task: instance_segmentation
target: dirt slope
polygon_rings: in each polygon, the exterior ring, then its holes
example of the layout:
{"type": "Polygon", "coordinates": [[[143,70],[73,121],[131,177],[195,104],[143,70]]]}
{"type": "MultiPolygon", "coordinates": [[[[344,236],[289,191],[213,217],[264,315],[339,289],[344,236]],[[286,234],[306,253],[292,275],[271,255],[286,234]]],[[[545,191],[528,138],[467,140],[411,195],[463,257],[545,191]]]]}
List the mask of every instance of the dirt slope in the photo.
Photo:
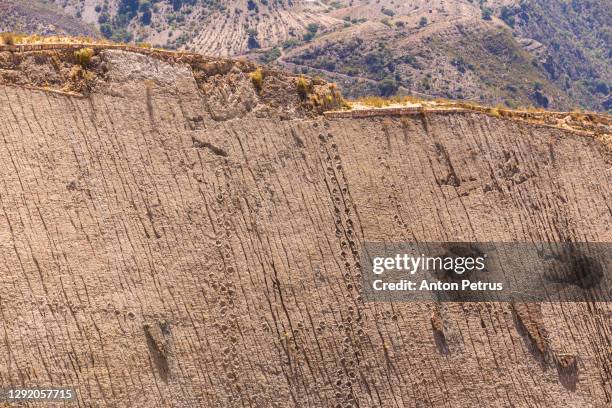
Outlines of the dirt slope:
{"type": "MultiPolygon", "coordinates": [[[[88,96],[74,96],[4,83],[0,87],[0,267],[0,385],[70,385],[77,388],[79,407],[270,407],[577,406],[603,407],[610,404],[610,304],[459,304],[365,303],[360,296],[359,255],[363,241],[391,241],[527,241],[550,240],[611,241],[612,175],[604,146],[592,137],[472,112],[432,113],[397,117],[333,118],[300,114],[285,116],[264,110],[256,92],[247,89],[236,69],[203,80],[190,65],[111,49],[99,54],[106,86],[96,86],[88,96]],[[261,109],[230,110],[243,105],[248,94],[261,109]],[[225,97],[225,104],[209,97],[213,94],[225,97]]],[[[281,87],[277,96],[291,102],[293,96],[281,87]]],[[[271,75],[264,85],[285,80],[271,75]]]]}

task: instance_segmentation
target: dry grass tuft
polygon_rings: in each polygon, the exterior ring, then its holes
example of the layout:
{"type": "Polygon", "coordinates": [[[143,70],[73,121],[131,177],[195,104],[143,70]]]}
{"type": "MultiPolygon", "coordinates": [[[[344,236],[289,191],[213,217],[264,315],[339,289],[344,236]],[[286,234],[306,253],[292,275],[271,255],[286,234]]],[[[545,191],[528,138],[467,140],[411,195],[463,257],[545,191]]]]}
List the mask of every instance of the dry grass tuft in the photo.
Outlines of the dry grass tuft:
{"type": "Polygon", "coordinates": [[[375,96],[368,96],[358,99],[360,100],[357,101],[366,106],[369,106],[379,108],[390,105],[391,104],[390,100],[381,97],[375,96]]]}
{"type": "Polygon", "coordinates": [[[302,99],[306,99],[312,90],[312,85],[308,80],[308,79],[302,76],[301,76],[297,78],[296,83],[297,91],[299,95],[302,99]]]}
{"type": "Polygon", "coordinates": [[[18,36],[14,33],[10,32],[4,32],[0,34],[0,44],[5,45],[15,45],[18,40],[18,36]]]}
{"type": "Polygon", "coordinates": [[[263,87],[263,81],[265,76],[263,70],[259,67],[254,71],[249,74],[254,87],[258,93],[262,91],[263,87]]]}
{"type": "Polygon", "coordinates": [[[84,68],[88,66],[94,53],[94,51],[90,48],[81,48],[81,49],[74,52],[74,55],[76,62],[84,68]]]}
{"type": "Polygon", "coordinates": [[[362,105],[371,107],[380,108],[392,105],[417,104],[423,103],[423,100],[410,95],[400,96],[398,95],[393,97],[385,98],[377,96],[369,96],[358,99],[356,102],[362,105]]]}
{"type": "MultiPolygon", "coordinates": [[[[117,45],[120,43],[113,42],[106,39],[98,39],[82,36],[76,37],[56,36],[58,35],[43,36],[36,34],[27,35],[10,32],[6,32],[4,33],[0,33],[0,45],[31,44],[80,44],[103,45],[117,45]]],[[[142,48],[148,48],[146,45],[142,48]]]]}

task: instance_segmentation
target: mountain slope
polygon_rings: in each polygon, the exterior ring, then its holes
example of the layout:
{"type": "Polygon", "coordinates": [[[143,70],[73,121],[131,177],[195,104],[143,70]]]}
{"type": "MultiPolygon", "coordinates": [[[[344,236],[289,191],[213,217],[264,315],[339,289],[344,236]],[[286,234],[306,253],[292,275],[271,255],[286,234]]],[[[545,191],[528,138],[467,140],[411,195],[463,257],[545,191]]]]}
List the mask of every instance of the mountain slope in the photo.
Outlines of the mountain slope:
{"type": "Polygon", "coordinates": [[[609,86],[612,80],[609,43],[605,42],[610,14],[602,2],[594,2],[590,8],[584,7],[581,18],[576,19],[573,14],[560,12],[549,2],[527,1],[515,5],[511,2],[487,3],[487,7],[458,1],[422,6],[403,16],[401,9],[393,17],[385,17],[377,22],[359,22],[355,17],[363,14],[349,14],[345,16],[351,23],[341,31],[322,35],[310,43],[288,50],[281,60],[308,72],[314,72],[343,84],[344,93],[356,96],[375,93],[387,95],[399,92],[422,94],[454,99],[468,99],[493,104],[502,103],[508,106],[537,106],[556,109],[569,109],[580,106],[597,110],[608,110],[609,86]],[[491,20],[484,19],[484,10],[490,10],[491,20]]]}
{"type": "Polygon", "coordinates": [[[300,68],[315,68],[317,72],[340,83],[347,94],[355,97],[366,94],[380,94],[388,96],[398,92],[436,96],[452,99],[467,99],[493,104],[504,101],[510,106],[542,105],[547,108],[552,107],[569,109],[572,105],[571,99],[554,84],[549,82],[544,72],[533,65],[533,57],[520,46],[507,30],[499,26],[493,27],[463,18],[450,25],[444,21],[444,28],[432,26],[432,31],[411,34],[381,25],[372,27],[366,40],[361,36],[363,30],[356,31],[351,37],[334,35],[324,36],[311,44],[288,51],[282,60],[300,68]],[[544,103],[535,99],[536,89],[551,100],[544,103]],[[391,36],[394,41],[387,41],[391,36]]]}
{"type": "Polygon", "coordinates": [[[64,13],[58,8],[44,1],[36,0],[21,1],[17,0],[2,0],[0,3],[0,32],[7,31],[12,31],[20,33],[34,33],[40,35],[61,35],[78,36],[99,37],[99,33],[93,25],[84,24],[79,18],[74,18],[64,13]]]}
{"type": "MultiPolygon", "coordinates": [[[[242,63],[149,51],[135,52],[98,48],[86,70],[96,77],[92,88],[81,95],[37,89],[4,81],[0,86],[0,169],[0,254],[0,331],[0,387],[50,384],[75,387],[80,407],[142,407],[345,406],[414,407],[481,406],[493,401],[504,406],[606,406],[612,396],[609,374],[610,303],[514,304],[455,304],[365,302],[361,296],[360,255],[365,241],[611,241],[611,187],[609,151],[592,136],[468,111],[334,118],[305,112],[293,75],[269,71],[259,90],[242,63]]],[[[64,72],[52,63],[74,64],[73,49],[66,49],[9,54],[27,63],[27,72],[64,72]]]]}
{"type": "Polygon", "coordinates": [[[605,2],[590,0],[582,0],[569,2],[529,1],[511,9],[506,13],[510,22],[518,33],[531,38],[545,45],[545,50],[537,57],[549,78],[567,93],[570,98],[577,101],[592,101],[590,106],[602,110],[612,110],[612,26],[612,8],[605,2]]]}
{"type": "Polygon", "coordinates": [[[56,0],[66,12],[98,26],[106,36],[117,41],[149,42],[155,45],[195,51],[217,56],[246,55],[261,62],[272,63],[301,72],[316,74],[339,83],[346,95],[358,97],[370,94],[387,95],[410,93],[514,106],[533,106],[554,109],[584,108],[602,111],[610,109],[612,79],[609,23],[612,17],[604,0],[565,0],[558,2],[542,0],[436,0],[380,1],[352,0],[327,1],[211,0],[96,0],[84,2],[73,0],[56,0]]]}

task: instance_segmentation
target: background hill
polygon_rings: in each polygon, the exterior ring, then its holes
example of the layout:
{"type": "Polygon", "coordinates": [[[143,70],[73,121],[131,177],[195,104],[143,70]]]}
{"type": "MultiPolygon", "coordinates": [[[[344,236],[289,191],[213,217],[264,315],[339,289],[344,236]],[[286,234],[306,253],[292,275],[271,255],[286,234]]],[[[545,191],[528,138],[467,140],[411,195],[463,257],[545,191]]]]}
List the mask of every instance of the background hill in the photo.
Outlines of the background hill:
{"type": "Polygon", "coordinates": [[[275,64],[300,72],[314,74],[339,83],[344,93],[351,97],[375,94],[384,96],[413,93],[453,99],[467,99],[490,104],[504,104],[511,107],[531,105],[551,109],[571,109],[577,107],[608,111],[612,106],[610,88],[612,83],[610,9],[603,0],[565,0],[552,2],[545,0],[343,0],[333,1],[233,0],[54,0],[65,13],[97,26],[104,36],[118,41],[145,42],[164,47],[191,50],[217,56],[247,56],[263,63],[275,64]]]}
{"type": "Polygon", "coordinates": [[[16,0],[0,0],[0,32],[7,31],[14,31],[22,33],[34,33],[42,35],[57,34],[64,35],[97,37],[100,35],[95,25],[85,24],[79,18],[75,18],[65,13],[58,7],[50,3],[37,0],[30,0],[26,1],[16,0]]]}

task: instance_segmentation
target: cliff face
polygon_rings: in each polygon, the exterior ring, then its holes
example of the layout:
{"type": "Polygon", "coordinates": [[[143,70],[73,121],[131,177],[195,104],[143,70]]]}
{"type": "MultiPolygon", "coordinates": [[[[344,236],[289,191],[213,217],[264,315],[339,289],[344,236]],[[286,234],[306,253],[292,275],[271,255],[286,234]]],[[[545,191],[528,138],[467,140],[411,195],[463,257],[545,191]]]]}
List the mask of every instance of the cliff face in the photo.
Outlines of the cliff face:
{"type": "MultiPolygon", "coordinates": [[[[398,117],[350,118],[301,117],[289,120],[265,110],[234,108],[248,104],[231,81],[199,83],[189,67],[109,50],[103,85],[84,98],[0,84],[0,255],[0,386],[75,386],[80,406],[139,407],[341,406],[386,407],[459,406],[607,406],[612,398],[610,379],[610,304],[466,304],[366,303],[361,299],[359,257],[363,241],[531,241],[546,240],[611,241],[611,163],[602,144],[591,137],[470,112],[432,113],[398,117]],[[228,102],[212,104],[214,94],[228,102]]],[[[255,92],[252,104],[261,104],[255,92]]]]}

